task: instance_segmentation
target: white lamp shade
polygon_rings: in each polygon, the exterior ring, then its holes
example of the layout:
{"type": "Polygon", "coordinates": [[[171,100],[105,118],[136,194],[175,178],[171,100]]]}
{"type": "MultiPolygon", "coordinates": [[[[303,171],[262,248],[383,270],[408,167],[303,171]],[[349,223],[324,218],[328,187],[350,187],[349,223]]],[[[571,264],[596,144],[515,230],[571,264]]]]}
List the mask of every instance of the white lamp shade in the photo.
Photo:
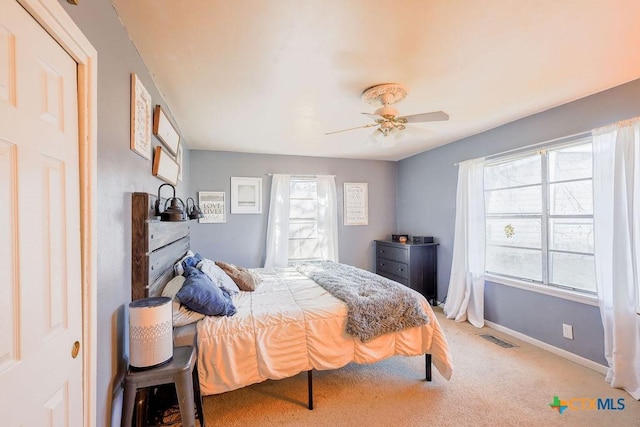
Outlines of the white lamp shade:
{"type": "Polygon", "coordinates": [[[134,301],[129,304],[129,339],[130,365],[135,368],[149,368],[160,365],[172,359],[173,355],[172,312],[171,298],[165,297],[152,297],[134,301]]]}

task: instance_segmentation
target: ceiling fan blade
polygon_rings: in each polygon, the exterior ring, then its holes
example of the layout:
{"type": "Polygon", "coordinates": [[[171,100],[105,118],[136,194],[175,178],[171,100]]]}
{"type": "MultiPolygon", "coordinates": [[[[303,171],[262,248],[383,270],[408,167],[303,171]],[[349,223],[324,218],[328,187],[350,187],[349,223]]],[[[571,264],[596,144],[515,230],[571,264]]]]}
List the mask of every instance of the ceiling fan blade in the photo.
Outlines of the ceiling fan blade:
{"type": "Polygon", "coordinates": [[[378,126],[378,123],[373,123],[365,125],[362,126],[345,129],[342,130],[325,133],[325,135],[327,135],[339,133],[357,129],[366,128],[377,126],[378,126]]]}
{"type": "Polygon", "coordinates": [[[398,117],[398,119],[404,119],[408,123],[426,122],[435,121],[445,121],[449,119],[449,115],[441,111],[434,112],[424,113],[398,117]]]}

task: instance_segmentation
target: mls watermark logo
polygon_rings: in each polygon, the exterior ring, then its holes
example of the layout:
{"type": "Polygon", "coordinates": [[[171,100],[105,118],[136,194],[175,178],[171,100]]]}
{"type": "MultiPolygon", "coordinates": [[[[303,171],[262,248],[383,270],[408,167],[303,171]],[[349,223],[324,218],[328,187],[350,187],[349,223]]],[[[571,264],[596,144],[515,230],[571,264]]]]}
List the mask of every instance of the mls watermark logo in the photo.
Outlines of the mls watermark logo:
{"type": "Polygon", "coordinates": [[[557,410],[559,414],[563,414],[567,410],[596,411],[607,410],[611,411],[624,410],[625,406],[624,398],[620,398],[616,400],[612,398],[588,398],[584,397],[578,398],[573,398],[566,400],[561,400],[558,396],[554,396],[553,402],[548,405],[553,409],[557,410]]]}

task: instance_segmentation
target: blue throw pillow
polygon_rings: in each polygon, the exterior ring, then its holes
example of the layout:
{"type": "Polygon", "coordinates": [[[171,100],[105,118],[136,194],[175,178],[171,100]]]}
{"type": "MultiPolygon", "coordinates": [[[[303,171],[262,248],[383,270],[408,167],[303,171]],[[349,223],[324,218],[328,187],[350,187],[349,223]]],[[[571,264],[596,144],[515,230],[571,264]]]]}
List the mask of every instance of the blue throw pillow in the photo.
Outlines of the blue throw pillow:
{"type": "Polygon", "coordinates": [[[208,276],[197,269],[193,267],[187,267],[184,274],[185,278],[185,282],[176,295],[180,302],[190,309],[203,314],[216,316],[221,315],[228,316],[232,316],[236,313],[236,309],[232,302],[228,293],[224,291],[214,284],[208,276]]]}
{"type": "Polygon", "coordinates": [[[188,267],[196,267],[198,263],[202,261],[202,257],[199,253],[195,253],[192,257],[188,257],[182,260],[182,265],[185,272],[188,267]]]}

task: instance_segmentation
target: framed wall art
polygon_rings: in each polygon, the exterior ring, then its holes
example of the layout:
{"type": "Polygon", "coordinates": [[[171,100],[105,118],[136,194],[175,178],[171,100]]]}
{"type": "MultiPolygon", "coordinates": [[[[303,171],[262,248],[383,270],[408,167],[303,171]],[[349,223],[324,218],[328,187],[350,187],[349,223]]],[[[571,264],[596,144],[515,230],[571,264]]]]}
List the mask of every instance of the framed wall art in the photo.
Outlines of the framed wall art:
{"type": "Polygon", "coordinates": [[[180,136],[165,114],[160,105],[156,105],[154,110],[153,119],[153,133],[165,146],[171,155],[177,156],[180,142],[180,136]]]}
{"type": "Polygon", "coordinates": [[[134,72],[131,76],[131,81],[130,142],[130,149],[147,159],[151,159],[151,154],[152,148],[151,144],[152,122],[152,103],[151,96],[134,72]]]}
{"type": "Polygon", "coordinates": [[[262,178],[244,177],[231,177],[231,214],[262,214],[262,178]]]}
{"type": "Polygon", "coordinates": [[[357,225],[368,225],[368,183],[344,183],[344,226],[357,225]]]}
{"type": "Polygon", "coordinates": [[[153,164],[152,174],[166,182],[175,186],[177,184],[179,169],[179,165],[168,153],[159,146],[158,145],[155,149],[153,164]]]}
{"type": "Polygon", "coordinates": [[[199,219],[199,223],[226,223],[225,191],[201,191],[198,193],[199,199],[199,206],[205,217],[199,219]]]}
{"type": "Polygon", "coordinates": [[[178,164],[179,169],[178,176],[178,181],[182,181],[183,161],[183,147],[181,143],[178,147],[178,152],[176,157],[176,161],[178,164]]]}

